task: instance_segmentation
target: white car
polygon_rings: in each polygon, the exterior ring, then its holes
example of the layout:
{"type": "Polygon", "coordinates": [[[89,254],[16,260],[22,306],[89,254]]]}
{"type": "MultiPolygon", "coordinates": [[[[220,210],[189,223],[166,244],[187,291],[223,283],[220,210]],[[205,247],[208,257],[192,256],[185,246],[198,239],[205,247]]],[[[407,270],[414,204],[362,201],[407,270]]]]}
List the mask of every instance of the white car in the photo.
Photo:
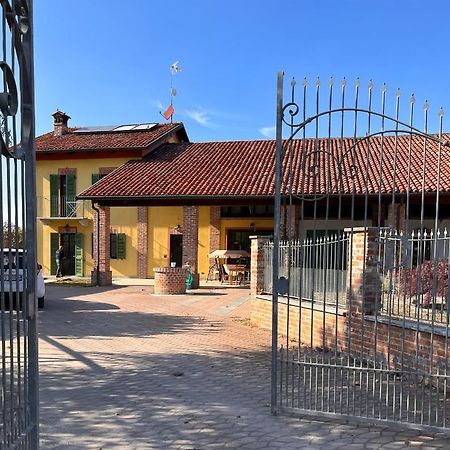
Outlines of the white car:
{"type": "MultiPolygon", "coordinates": [[[[7,298],[11,292],[13,294],[22,293],[24,289],[24,277],[23,268],[24,262],[22,249],[3,249],[3,259],[4,257],[3,266],[3,290],[7,298]]],[[[38,299],[38,308],[44,308],[45,287],[41,264],[37,264],[36,294],[38,299]]]]}

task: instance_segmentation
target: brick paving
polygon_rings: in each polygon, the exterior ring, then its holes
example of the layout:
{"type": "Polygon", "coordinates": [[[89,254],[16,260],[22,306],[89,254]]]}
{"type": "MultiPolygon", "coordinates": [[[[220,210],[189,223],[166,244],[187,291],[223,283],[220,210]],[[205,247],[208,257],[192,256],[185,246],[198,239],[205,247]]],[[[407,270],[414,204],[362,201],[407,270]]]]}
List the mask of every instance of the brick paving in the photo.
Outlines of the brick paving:
{"type": "Polygon", "coordinates": [[[136,286],[105,288],[47,286],[46,308],[40,316],[41,448],[48,449],[338,449],[423,449],[450,448],[450,439],[444,435],[363,424],[357,425],[345,422],[270,415],[270,333],[249,325],[248,289],[213,287],[201,290],[195,295],[165,297],[152,295],[152,286],[136,286]]]}

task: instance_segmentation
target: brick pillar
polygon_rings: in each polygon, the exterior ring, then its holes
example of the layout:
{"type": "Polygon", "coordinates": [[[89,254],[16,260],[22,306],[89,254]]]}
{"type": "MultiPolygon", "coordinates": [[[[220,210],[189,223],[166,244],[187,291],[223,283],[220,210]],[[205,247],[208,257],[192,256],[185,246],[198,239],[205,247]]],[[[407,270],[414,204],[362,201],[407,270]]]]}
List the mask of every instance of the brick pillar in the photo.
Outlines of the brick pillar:
{"type": "Polygon", "coordinates": [[[148,207],[138,207],[137,210],[137,274],[138,278],[148,278],[148,212],[148,207]]]}
{"type": "Polygon", "coordinates": [[[91,273],[91,277],[92,283],[100,285],[112,285],[112,273],[110,269],[110,207],[106,207],[98,206],[99,212],[95,212],[93,236],[94,242],[94,269],[91,273]],[[97,253],[97,239],[99,239],[99,256],[97,253]],[[98,279],[98,284],[97,281],[97,263],[99,268],[98,279]],[[99,230],[96,228],[99,221],[99,230]]]}
{"type": "Polygon", "coordinates": [[[371,228],[361,227],[345,230],[349,235],[349,239],[347,261],[347,304],[352,315],[362,315],[360,314],[372,315],[377,313],[381,306],[381,282],[378,269],[378,228],[371,228]]]}
{"type": "Polygon", "coordinates": [[[185,206],[183,209],[183,264],[189,263],[190,269],[194,279],[193,287],[198,287],[199,277],[197,272],[198,264],[198,236],[199,214],[198,206],[185,206]]]}
{"type": "Polygon", "coordinates": [[[265,267],[264,248],[265,244],[269,241],[269,237],[265,236],[251,236],[251,279],[250,283],[251,295],[254,296],[261,293],[264,289],[264,283],[265,267]]]}
{"type": "Polygon", "coordinates": [[[392,231],[400,232],[405,230],[405,205],[397,203],[390,203],[388,206],[388,211],[387,226],[391,228],[392,231]]]}
{"type": "MultiPolygon", "coordinates": [[[[210,215],[209,238],[209,254],[216,250],[220,249],[220,232],[221,208],[217,206],[211,206],[210,209],[210,215]]],[[[214,264],[214,258],[210,258],[210,266],[214,264]]]]}
{"type": "Polygon", "coordinates": [[[282,205],[281,208],[280,234],[282,240],[288,239],[290,237],[293,239],[298,237],[299,229],[299,218],[300,209],[298,205],[282,205]],[[290,218],[290,224],[288,222],[290,218]]]}

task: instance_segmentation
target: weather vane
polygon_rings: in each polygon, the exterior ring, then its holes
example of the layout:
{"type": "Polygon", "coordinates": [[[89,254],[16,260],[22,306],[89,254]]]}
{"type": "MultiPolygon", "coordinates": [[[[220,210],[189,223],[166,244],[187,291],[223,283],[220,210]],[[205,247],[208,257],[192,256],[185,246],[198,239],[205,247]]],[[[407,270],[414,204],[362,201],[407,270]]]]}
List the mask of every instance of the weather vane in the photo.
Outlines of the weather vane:
{"type": "Polygon", "coordinates": [[[173,86],[174,82],[174,76],[182,70],[182,69],[179,65],[179,61],[177,61],[170,65],[171,80],[170,97],[170,104],[169,106],[164,113],[159,113],[164,117],[165,121],[170,119],[171,124],[173,121],[174,108],[173,105],[173,97],[176,96],[177,92],[175,87],[173,86]]]}

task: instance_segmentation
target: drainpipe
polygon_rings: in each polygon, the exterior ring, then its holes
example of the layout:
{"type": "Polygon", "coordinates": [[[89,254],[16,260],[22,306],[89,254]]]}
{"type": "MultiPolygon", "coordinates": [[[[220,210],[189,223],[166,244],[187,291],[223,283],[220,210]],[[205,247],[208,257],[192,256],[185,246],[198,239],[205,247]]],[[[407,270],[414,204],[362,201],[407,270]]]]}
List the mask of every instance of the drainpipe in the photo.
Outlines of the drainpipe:
{"type": "Polygon", "coordinates": [[[93,210],[97,212],[97,252],[96,269],[95,267],[96,273],[96,286],[99,286],[99,277],[100,269],[99,271],[100,241],[100,216],[98,207],[96,207],[93,200],[91,200],[92,208],[93,210]]]}

